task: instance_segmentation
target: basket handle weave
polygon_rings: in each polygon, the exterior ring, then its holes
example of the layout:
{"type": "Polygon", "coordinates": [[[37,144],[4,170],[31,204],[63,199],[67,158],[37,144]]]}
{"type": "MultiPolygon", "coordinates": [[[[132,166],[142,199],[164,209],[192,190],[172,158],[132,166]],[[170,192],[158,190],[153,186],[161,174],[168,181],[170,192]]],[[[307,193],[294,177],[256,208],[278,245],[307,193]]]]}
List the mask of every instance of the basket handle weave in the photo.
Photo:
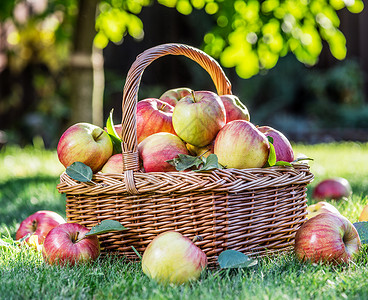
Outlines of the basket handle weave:
{"type": "Polygon", "coordinates": [[[136,115],[138,96],[139,85],[145,68],[155,60],[163,56],[170,55],[183,55],[193,60],[203,67],[209,74],[215,85],[218,95],[231,94],[231,83],[227,78],[219,64],[211,57],[204,52],[196,48],[187,45],[171,43],[172,44],[164,44],[148,49],[137,56],[128,73],[124,87],[122,103],[122,143],[123,165],[123,169],[126,176],[126,184],[132,187],[131,192],[136,193],[136,189],[132,185],[134,182],[131,172],[139,170],[139,164],[137,148],[137,138],[136,115]]]}

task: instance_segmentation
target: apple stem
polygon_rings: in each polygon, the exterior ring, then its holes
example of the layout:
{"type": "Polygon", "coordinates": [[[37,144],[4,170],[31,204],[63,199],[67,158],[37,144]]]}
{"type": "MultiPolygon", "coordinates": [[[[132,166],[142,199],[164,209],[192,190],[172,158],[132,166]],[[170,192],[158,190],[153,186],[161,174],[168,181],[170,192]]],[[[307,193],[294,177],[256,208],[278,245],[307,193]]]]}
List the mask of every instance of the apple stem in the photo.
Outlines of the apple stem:
{"type": "Polygon", "coordinates": [[[203,241],[203,237],[198,235],[196,235],[192,240],[193,243],[197,241],[203,241]]]}
{"type": "Polygon", "coordinates": [[[95,140],[99,140],[98,139],[104,132],[105,131],[101,131],[97,137],[96,136],[95,140]]]}
{"type": "Polygon", "coordinates": [[[193,102],[196,103],[195,94],[196,93],[192,90],[191,89],[191,94],[193,98],[193,102]]]}
{"type": "Polygon", "coordinates": [[[32,223],[31,227],[32,225],[32,231],[35,232],[37,228],[37,221],[35,220],[33,220],[32,223]]]}

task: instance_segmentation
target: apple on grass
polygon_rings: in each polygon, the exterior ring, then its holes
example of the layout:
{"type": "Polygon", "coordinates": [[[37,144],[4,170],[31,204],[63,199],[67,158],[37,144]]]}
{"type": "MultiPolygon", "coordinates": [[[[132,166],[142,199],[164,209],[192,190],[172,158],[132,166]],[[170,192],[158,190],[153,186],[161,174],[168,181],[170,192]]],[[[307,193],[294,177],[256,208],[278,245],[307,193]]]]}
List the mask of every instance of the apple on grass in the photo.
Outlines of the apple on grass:
{"type": "Polygon", "coordinates": [[[201,273],[206,267],[208,263],[206,254],[193,243],[190,239],[175,231],[168,231],[158,235],[153,239],[144,252],[142,259],[142,267],[144,274],[160,283],[166,284],[170,283],[177,284],[182,284],[199,279],[201,273]]]}
{"type": "Polygon", "coordinates": [[[201,147],[205,146],[211,143],[221,128],[225,125],[226,119],[226,114],[224,106],[219,96],[213,92],[207,91],[197,91],[181,99],[176,105],[173,112],[172,120],[174,129],[177,135],[186,142],[194,146],[201,147]]]}
{"type": "Polygon", "coordinates": [[[29,216],[22,221],[16,233],[16,240],[20,240],[29,234],[32,236],[26,238],[25,242],[36,247],[36,248],[44,242],[45,238],[50,230],[59,225],[65,223],[64,218],[55,212],[45,210],[41,210],[29,216]]]}
{"type": "Polygon", "coordinates": [[[182,98],[186,96],[191,94],[192,90],[188,88],[182,87],[183,88],[179,88],[171,89],[163,93],[159,98],[161,100],[169,104],[174,107],[175,107],[178,101],[182,98]]]}
{"type": "Polygon", "coordinates": [[[362,210],[359,216],[359,219],[360,223],[362,221],[368,221],[368,205],[365,205],[362,210]]]}
{"type": "Polygon", "coordinates": [[[256,128],[267,136],[272,137],[273,141],[273,145],[275,149],[276,159],[276,161],[283,161],[290,162],[294,161],[294,154],[293,149],[289,141],[284,134],[277,130],[269,126],[262,126],[256,128]]]}
{"type": "Polygon", "coordinates": [[[270,145],[268,140],[265,135],[261,132],[250,122],[243,120],[235,120],[225,125],[217,135],[214,144],[214,154],[216,154],[218,158],[218,162],[222,165],[228,168],[236,168],[240,169],[249,168],[263,167],[268,160],[270,149],[270,145]]]}
{"type": "Polygon", "coordinates": [[[346,178],[336,177],[334,178],[330,178],[320,181],[316,186],[313,191],[312,196],[313,199],[320,199],[318,200],[329,199],[337,200],[347,198],[351,195],[352,191],[350,184],[346,178]]]}
{"type": "Polygon", "coordinates": [[[45,261],[52,265],[72,265],[89,262],[96,260],[100,253],[100,244],[96,235],[87,236],[85,235],[91,231],[80,224],[74,223],[65,223],[53,228],[47,235],[43,244],[42,254],[45,261]]]}
{"type": "Polygon", "coordinates": [[[294,250],[297,258],[303,261],[337,263],[345,263],[353,260],[355,255],[359,253],[361,242],[357,231],[353,224],[346,218],[340,214],[324,212],[306,221],[298,230],[295,237],[295,243],[294,250]]]}
{"type": "Polygon", "coordinates": [[[327,202],[322,201],[315,204],[307,206],[307,213],[308,211],[307,218],[309,219],[321,213],[326,212],[334,213],[339,214],[339,212],[337,208],[331,204],[327,202]]]}
{"type": "Polygon", "coordinates": [[[144,172],[161,172],[176,171],[175,167],[168,163],[167,161],[172,159],[176,157],[180,154],[189,154],[185,144],[179,137],[173,134],[165,132],[160,132],[152,135],[143,140],[138,146],[139,156],[143,164],[144,172]]]}
{"type": "Polygon", "coordinates": [[[148,98],[138,102],[137,107],[137,115],[136,119],[137,125],[137,139],[139,144],[142,141],[147,137],[155,133],[162,132],[167,132],[175,134],[172,122],[172,116],[174,108],[173,106],[158,99],[152,98],[148,98]]]}
{"type": "Polygon", "coordinates": [[[226,123],[228,123],[234,120],[243,120],[250,121],[250,117],[249,112],[246,106],[241,102],[237,96],[233,95],[221,95],[220,98],[222,101],[224,105],[226,113],[226,123]]]}
{"type": "Polygon", "coordinates": [[[78,161],[83,163],[91,168],[93,172],[99,171],[113,153],[113,145],[109,136],[102,128],[88,123],[77,123],[68,128],[63,134],[60,139],[57,148],[57,152],[59,160],[66,168],[73,163],[78,161]]]}

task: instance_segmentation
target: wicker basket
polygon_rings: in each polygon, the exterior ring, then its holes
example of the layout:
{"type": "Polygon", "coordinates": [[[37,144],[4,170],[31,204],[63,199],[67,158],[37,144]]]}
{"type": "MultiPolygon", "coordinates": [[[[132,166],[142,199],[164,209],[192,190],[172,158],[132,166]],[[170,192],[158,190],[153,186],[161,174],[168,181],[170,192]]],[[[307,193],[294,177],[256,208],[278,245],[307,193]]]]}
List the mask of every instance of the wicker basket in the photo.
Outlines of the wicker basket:
{"type": "Polygon", "coordinates": [[[128,230],[103,234],[100,238],[103,254],[117,252],[132,259],[137,258],[131,246],[142,252],[152,239],[160,233],[170,230],[176,230],[191,238],[198,234],[204,239],[195,243],[208,255],[210,263],[214,263],[219,253],[227,249],[234,249],[250,255],[262,255],[290,249],[293,245],[295,232],[306,219],[306,186],[314,179],[307,164],[295,164],[291,167],[277,167],[246,169],[227,169],[208,172],[168,172],[144,173],[140,172],[137,150],[136,114],[137,96],[141,78],[145,68],[157,58],[167,55],[183,55],[200,64],[210,75],[216,87],[218,95],[231,94],[231,85],[217,62],[200,50],[186,45],[178,44],[164,44],[147,50],[138,56],[128,73],[123,93],[122,108],[122,140],[124,174],[94,174],[93,181],[99,184],[84,183],[73,180],[65,172],[61,176],[58,191],[66,194],[66,211],[68,222],[74,222],[90,227],[106,219],[112,219],[121,222],[128,230]]]}

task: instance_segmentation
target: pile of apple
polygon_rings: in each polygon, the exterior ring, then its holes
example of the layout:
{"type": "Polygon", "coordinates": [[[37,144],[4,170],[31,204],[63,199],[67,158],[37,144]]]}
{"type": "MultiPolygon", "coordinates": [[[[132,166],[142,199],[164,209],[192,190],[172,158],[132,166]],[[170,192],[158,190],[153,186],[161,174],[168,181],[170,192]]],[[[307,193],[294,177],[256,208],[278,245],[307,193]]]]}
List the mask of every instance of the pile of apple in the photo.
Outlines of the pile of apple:
{"type": "MultiPolygon", "coordinates": [[[[193,91],[188,88],[179,88],[167,91],[159,99],[153,98],[144,99],[138,102],[136,115],[138,148],[142,172],[161,172],[176,171],[176,167],[168,162],[180,155],[205,156],[216,154],[219,164],[227,168],[235,168],[240,169],[262,167],[266,166],[270,153],[270,140],[275,150],[276,161],[292,162],[294,158],[292,146],[286,137],[279,131],[268,126],[258,127],[251,123],[248,110],[235,95],[224,95],[220,96],[210,91],[193,91]]],[[[123,173],[121,153],[114,153],[113,144],[108,133],[98,126],[86,123],[78,123],[67,129],[61,137],[57,149],[59,160],[66,167],[77,161],[84,163],[91,168],[94,173],[99,171],[105,173],[123,173]]],[[[112,126],[117,137],[121,140],[121,125],[112,126]]]]}

